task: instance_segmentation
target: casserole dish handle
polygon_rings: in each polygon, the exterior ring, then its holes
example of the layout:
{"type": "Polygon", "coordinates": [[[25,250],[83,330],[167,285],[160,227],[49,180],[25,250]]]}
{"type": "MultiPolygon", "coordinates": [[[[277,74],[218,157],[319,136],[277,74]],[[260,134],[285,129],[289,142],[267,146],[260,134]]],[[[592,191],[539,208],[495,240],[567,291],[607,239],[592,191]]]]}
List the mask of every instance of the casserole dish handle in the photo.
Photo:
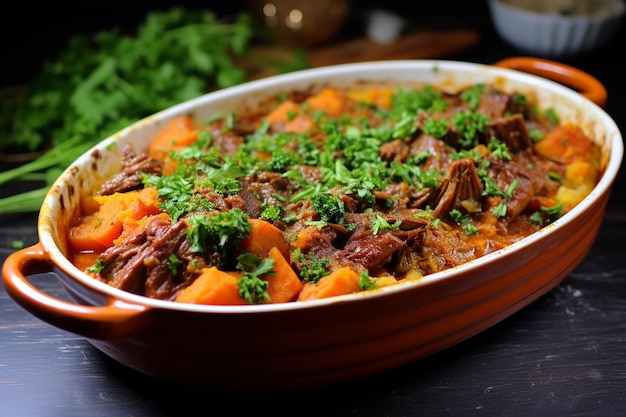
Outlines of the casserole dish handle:
{"type": "Polygon", "coordinates": [[[62,329],[88,338],[99,339],[111,339],[126,336],[150,325],[146,312],[150,311],[148,307],[129,303],[121,300],[107,297],[108,303],[104,306],[87,306],[75,304],[61,300],[43,292],[38,289],[28,281],[27,276],[46,272],[52,272],[52,261],[40,242],[34,245],[15,252],[8,256],[2,267],[3,282],[8,294],[20,305],[35,316],[50,324],[62,329]]]}
{"type": "Polygon", "coordinates": [[[494,66],[517,70],[541,76],[578,90],[580,94],[602,107],[606,106],[607,92],[603,84],[593,76],[579,69],[554,61],[532,57],[512,57],[496,62],[494,66]]]}

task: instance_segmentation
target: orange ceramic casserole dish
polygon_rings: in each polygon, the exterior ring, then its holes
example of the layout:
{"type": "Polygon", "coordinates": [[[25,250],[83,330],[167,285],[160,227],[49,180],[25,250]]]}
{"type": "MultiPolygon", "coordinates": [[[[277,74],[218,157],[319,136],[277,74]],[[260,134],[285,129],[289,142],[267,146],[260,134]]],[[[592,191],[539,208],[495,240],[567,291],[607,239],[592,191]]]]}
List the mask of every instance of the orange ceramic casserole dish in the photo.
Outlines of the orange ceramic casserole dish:
{"type": "Polygon", "coordinates": [[[510,58],[493,66],[443,60],[391,61],[349,64],[308,70],[268,78],[218,91],[178,105],[147,118],[104,140],[77,160],[52,186],[40,211],[38,227],[39,243],[11,254],[3,266],[4,284],[10,296],[35,316],[62,329],[84,336],[98,349],[128,367],[153,376],[177,382],[226,389],[270,390],[314,387],[356,379],[420,359],[465,340],[513,314],[552,289],[580,263],[593,244],[604,215],[604,208],[623,157],[622,139],[616,124],[601,108],[606,99],[606,90],[595,78],[576,69],[554,62],[529,58],[510,58]],[[202,120],[217,112],[254,110],[270,95],[295,89],[346,88],[357,85],[433,85],[452,90],[479,83],[491,84],[508,92],[520,92],[543,107],[555,109],[563,122],[576,122],[601,149],[602,176],[594,189],[576,207],[550,225],[509,246],[459,266],[428,275],[421,279],[370,291],[305,302],[252,305],[197,305],[153,299],[116,289],[80,271],[68,259],[67,231],[80,210],[81,199],[92,193],[95,186],[118,169],[121,149],[129,143],[138,151],[146,150],[153,135],[171,119],[184,114],[202,120]],[[28,282],[28,276],[40,271],[54,271],[73,302],[63,301],[40,291],[28,282]]]}

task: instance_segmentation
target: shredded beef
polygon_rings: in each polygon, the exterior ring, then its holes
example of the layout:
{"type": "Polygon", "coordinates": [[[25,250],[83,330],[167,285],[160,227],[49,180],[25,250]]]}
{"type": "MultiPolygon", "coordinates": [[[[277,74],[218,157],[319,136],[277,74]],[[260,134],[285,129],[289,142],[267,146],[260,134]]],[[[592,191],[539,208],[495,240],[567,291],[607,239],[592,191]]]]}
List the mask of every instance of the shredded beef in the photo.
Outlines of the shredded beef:
{"type": "MultiPolygon", "coordinates": [[[[148,226],[146,230],[103,252],[100,257],[106,267],[98,274],[102,280],[116,287],[133,293],[146,295],[150,297],[162,299],[173,299],[181,289],[187,286],[196,274],[187,272],[186,266],[179,267],[177,274],[173,274],[168,263],[170,256],[189,261],[197,257],[189,257],[188,246],[185,237],[188,225],[183,219],[173,224],[166,220],[155,218],[154,222],[148,226]]],[[[196,267],[207,264],[204,262],[196,267]]]]}
{"type": "Polygon", "coordinates": [[[162,168],[159,162],[151,158],[147,155],[143,153],[137,155],[132,151],[130,147],[126,146],[122,151],[121,166],[120,171],[101,186],[98,192],[99,195],[110,195],[116,192],[124,192],[142,188],[142,183],[141,174],[162,175],[162,168]]]}
{"type": "Polygon", "coordinates": [[[433,216],[438,217],[451,211],[449,210],[458,209],[465,213],[473,213],[481,210],[483,187],[472,159],[467,158],[454,161],[449,167],[446,175],[437,191],[434,201],[434,209],[433,216]]]}

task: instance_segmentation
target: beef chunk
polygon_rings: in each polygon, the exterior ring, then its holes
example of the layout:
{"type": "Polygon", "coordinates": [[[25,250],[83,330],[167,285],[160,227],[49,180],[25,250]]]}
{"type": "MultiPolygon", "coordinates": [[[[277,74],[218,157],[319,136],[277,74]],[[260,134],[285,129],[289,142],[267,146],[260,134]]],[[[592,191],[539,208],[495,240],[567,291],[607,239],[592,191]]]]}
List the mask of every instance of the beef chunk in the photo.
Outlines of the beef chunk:
{"type": "Polygon", "coordinates": [[[399,139],[383,144],[380,149],[380,155],[382,160],[387,161],[398,161],[402,162],[406,160],[410,153],[410,148],[406,143],[399,139]]]}
{"type": "Polygon", "coordinates": [[[449,159],[449,155],[454,151],[447,146],[446,142],[429,135],[421,134],[411,145],[411,155],[418,155],[427,150],[432,155],[422,166],[424,170],[429,170],[431,169],[441,171],[445,170],[447,167],[449,159]]]}
{"type": "Polygon", "coordinates": [[[116,192],[124,192],[142,188],[141,174],[162,175],[162,168],[160,164],[157,160],[151,158],[144,153],[137,155],[132,151],[130,147],[126,146],[122,151],[121,168],[119,172],[103,184],[98,191],[98,195],[110,195],[116,192]]]}
{"type": "Polygon", "coordinates": [[[532,142],[527,130],[526,123],[520,113],[509,117],[501,118],[492,121],[487,127],[487,131],[488,135],[487,140],[488,142],[493,136],[505,144],[511,152],[515,153],[532,148],[532,142]]]}
{"type": "MultiPolygon", "coordinates": [[[[516,180],[517,184],[512,195],[504,200],[507,207],[506,217],[507,221],[510,221],[518,216],[525,208],[531,199],[535,196],[534,185],[532,179],[532,171],[525,166],[510,160],[506,165],[503,161],[496,158],[490,158],[490,164],[488,170],[488,176],[493,179],[500,190],[504,191],[516,180]]],[[[486,208],[487,211],[493,206],[497,205],[502,199],[498,197],[496,198],[490,198],[486,208]]]]}
{"type": "Polygon", "coordinates": [[[130,238],[118,245],[111,247],[101,254],[100,259],[106,266],[100,273],[100,278],[114,287],[134,293],[160,299],[172,299],[183,288],[188,284],[193,275],[180,271],[176,275],[171,271],[168,264],[170,256],[176,256],[186,244],[186,237],[187,224],[182,220],[172,225],[167,219],[155,218],[154,222],[147,227],[145,231],[130,238]]]}
{"type": "Polygon", "coordinates": [[[470,158],[457,160],[452,162],[448,169],[447,173],[435,195],[433,216],[438,217],[454,209],[458,209],[466,213],[471,213],[480,211],[483,188],[472,159],[470,158]]]}
{"type": "Polygon", "coordinates": [[[419,268],[423,275],[438,272],[462,264],[482,255],[479,248],[462,236],[463,232],[457,229],[450,231],[445,231],[441,228],[433,227],[426,227],[423,232],[420,241],[414,247],[415,251],[420,255],[419,268]]]}
{"type": "Polygon", "coordinates": [[[405,242],[390,233],[384,233],[377,235],[373,235],[369,232],[353,233],[342,252],[345,259],[356,264],[361,265],[362,269],[367,269],[372,272],[382,270],[384,265],[392,260],[392,255],[400,249],[405,246],[405,242]]]}

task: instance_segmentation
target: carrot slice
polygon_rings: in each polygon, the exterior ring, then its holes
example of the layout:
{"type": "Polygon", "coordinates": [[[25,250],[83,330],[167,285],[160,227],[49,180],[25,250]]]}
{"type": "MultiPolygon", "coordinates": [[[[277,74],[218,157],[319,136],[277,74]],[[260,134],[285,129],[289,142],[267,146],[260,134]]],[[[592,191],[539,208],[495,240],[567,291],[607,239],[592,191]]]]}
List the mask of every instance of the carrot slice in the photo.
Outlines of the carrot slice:
{"type": "Polygon", "coordinates": [[[347,94],[350,99],[356,102],[365,102],[372,103],[380,107],[387,108],[387,109],[391,108],[391,98],[393,94],[393,89],[389,88],[380,89],[382,88],[373,87],[368,89],[362,90],[357,90],[349,91],[347,94]]]}
{"type": "Polygon", "coordinates": [[[83,216],[78,224],[70,228],[68,235],[68,243],[74,252],[87,252],[91,251],[100,252],[107,248],[93,238],[93,231],[100,221],[99,217],[95,214],[88,214],[90,215],[83,216]]]}
{"type": "Polygon", "coordinates": [[[153,187],[149,187],[138,191],[131,191],[123,193],[116,193],[104,196],[95,196],[94,199],[100,206],[98,212],[94,214],[98,221],[90,220],[93,227],[87,230],[92,240],[105,247],[111,247],[119,237],[122,232],[124,223],[128,220],[136,220],[151,215],[160,213],[158,206],[157,190],[153,187]]]}
{"type": "Polygon", "coordinates": [[[347,267],[343,267],[334,271],[330,274],[322,278],[316,283],[309,282],[305,283],[298,297],[298,301],[303,301],[330,297],[353,293],[359,291],[359,282],[358,273],[347,267]]]}
{"type": "Polygon", "coordinates": [[[188,116],[183,115],[173,119],[162,128],[155,136],[150,143],[148,151],[149,156],[162,162],[164,162],[169,154],[173,150],[180,150],[188,146],[196,140],[199,132],[196,122],[188,116]]]}
{"type": "Polygon", "coordinates": [[[120,213],[127,209],[126,202],[121,198],[112,198],[105,201],[101,206],[97,214],[98,221],[90,232],[92,239],[105,247],[109,247],[113,245],[113,241],[122,233],[122,221],[119,219],[120,213]]]}
{"type": "Polygon", "coordinates": [[[181,291],[175,299],[177,302],[203,304],[220,305],[235,305],[248,304],[248,302],[239,295],[239,287],[236,281],[242,277],[242,272],[221,271],[217,267],[203,268],[201,275],[190,285],[181,291]]]}
{"type": "Polygon", "coordinates": [[[75,254],[72,259],[72,263],[78,268],[82,271],[84,271],[95,264],[98,258],[99,254],[98,252],[81,252],[75,254]]]}
{"type": "Polygon", "coordinates": [[[305,115],[297,115],[290,121],[285,124],[284,130],[288,132],[303,133],[315,126],[313,119],[309,116],[305,115]]]}
{"type": "Polygon", "coordinates": [[[592,147],[592,141],[578,126],[571,124],[565,124],[555,128],[546,135],[544,139],[535,144],[535,150],[544,157],[563,163],[569,163],[575,160],[588,160],[592,147]]]}
{"type": "Polygon", "coordinates": [[[148,215],[139,219],[127,218],[123,221],[122,226],[122,231],[120,234],[113,242],[116,245],[120,244],[130,237],[138,235],[145,231],[148,226],[158,218],[165,220],[169,220],[170,218],[169,214],[165,213],[160,213],[153,215],[148,215]]]}
{"type": "Polygon", "coordinates": [[[273,247],[277,247],[286,259],[290,259],[290,246],[280,229],[269,222],[261,219],[251,218],[249,220],[252,226],[248,236],[242,241],[240,245],[243,250],[254,254],[262,258],[266,258],[273,247]]]}
{"type": "Polygon", "coordinates": [[[346,109],[347,95],[342,91],[330,88],[324,88],[318,93],[308,98],[305,102],[314,110],[323,110],[330,116],[335,117],[340,116],[346,109]]]}
{"type": "Polygon", "coordinates": [[[303,286],[299,278],[291,266],[281,252],[276,246],[270,249],[267,257],[275,260],[273,270],[276,274],[267,274],[262,277],[269,283],[267,291],[270,297],[269,303],[280,303],[294,301],[297,297],[303,286]]]}
{"type": "Polygon", "coordinates": [[[266,116],[267,121],[271,124],[279,122],[283,122],[285,123],[289,121],[292,115],[300,114],[301,110],[297,103],[290,100],[286,100],[273,110],[266,116]]]}

